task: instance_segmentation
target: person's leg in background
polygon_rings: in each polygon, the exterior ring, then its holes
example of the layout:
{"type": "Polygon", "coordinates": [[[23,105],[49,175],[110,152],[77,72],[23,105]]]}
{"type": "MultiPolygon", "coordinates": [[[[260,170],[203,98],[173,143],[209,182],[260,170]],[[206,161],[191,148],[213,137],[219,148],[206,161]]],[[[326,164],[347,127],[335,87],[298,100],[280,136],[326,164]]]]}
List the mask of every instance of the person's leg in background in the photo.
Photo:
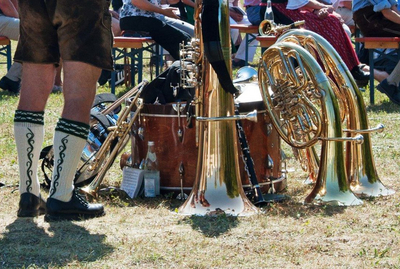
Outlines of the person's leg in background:
{"type": "Polygon", "coordinates": [[[377,88],[380,92],[384,93],[388,96],[390,100],[398,105],[400,105],[400,61],[399,61],[389,76],[380,83],[377,87],[377,88]]]}
{"type": "MultiPolygon", "coordinates": [[[[0,88],[4,90],[10,91],[11,93],[18,94],[20,90],[20,83],[22,72],[22,66],[19,62],[14,62],[11,67],[7,74],[0,79],[0,88]]],[[[11,40],[17,41],[19,37],[19,28],[20,20],[17,18],[8,17],[0,14],[0,36],[5,36],[11,40]]]]}
{"type": "Polygon", "coordinates": [[[60,63],[58,67],[56,69],[55,79],[53,88],[52,89],[52,93],[58,93],[62,92],[63,88],[61,87],[63,86],[62,79],[62,61],[60,58],[60,63]]]}
{"type": "MultiPolygon", "coordinates": [[[[256,38],[251,36],[248,38],[253,38],[253,40],[248,44],[247,45],[247,51],[246,50],[246,38],[243,38],[237,51],[235,57],[232,62],[233,67],[241,67],[245,65],[246,53],[247,53],[248,57],[248,62],[252,62],[259,42],[255,39],[256,38]]],[[[247,16],[244,16],[240,24],[244,24],[247,25],[251,24],[247,16]]]]}

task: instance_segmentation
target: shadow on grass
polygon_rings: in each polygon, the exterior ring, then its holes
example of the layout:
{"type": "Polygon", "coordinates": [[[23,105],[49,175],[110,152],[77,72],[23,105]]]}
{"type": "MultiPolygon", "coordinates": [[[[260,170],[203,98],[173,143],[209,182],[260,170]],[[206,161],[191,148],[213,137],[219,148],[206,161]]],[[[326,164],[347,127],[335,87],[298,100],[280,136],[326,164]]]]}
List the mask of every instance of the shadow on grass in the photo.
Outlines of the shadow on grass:
{"type": "Polygon", "coordinates": [[[304,217],[309,217],[317,215],[329,217],[339,214],[345,213],[347,206],[340,206],[333,204],[317,204],[316,200],[311,203],[304,203],[304,201],[311,191],[313,187],[311,186],[302,186],[302,187],[290,189],[290,190],[281,194],[289,198],[280,202],[271,202],[264,206],[263,208],[267,214],[275,216],[280,216],[293,218],[297,219],[299,216],[304,217]],[[300,201],[296,201],[291,197],[300,197],[300,201]],[[304,187],[310,190],[305,191],[304,187]]]}
{"type": "Polygon", "coordinates": [[[204,236],[209,237],[217,237],[236,227],[239,222],[237,217],[224,214],[213,216],[194,216],[186,217],[182,220],[187,224],[190,224],[193,229],[201,232],[204,236]]]}
{"type": "Polygon", "coordinates": [[[384,111],[388,113],[399,113],[400,109],[400,107],[389,100],[386,100],[378,104],[372,105],[367,105],[366,109],[368,113],[369,112],[378,113],[376,112],[384,111]]]}
{"type": "Polygon", "coordinates": [[[45,231],[42,227],[38,227],[34,220],[29,218],[19,218],[7,226],[3,237],[0,241],[1,248],[0,259],[0,268],[27,268],[34,265],[40,267],[62,267],[74,262],[78,262],[82,263],[95,261],[107,255],[113,251],[113,247],[105,243],[106,235],[98,234],[92,234],[84,228],[71,222],[62,222],[50,223],[49,231],[45,231]]]}

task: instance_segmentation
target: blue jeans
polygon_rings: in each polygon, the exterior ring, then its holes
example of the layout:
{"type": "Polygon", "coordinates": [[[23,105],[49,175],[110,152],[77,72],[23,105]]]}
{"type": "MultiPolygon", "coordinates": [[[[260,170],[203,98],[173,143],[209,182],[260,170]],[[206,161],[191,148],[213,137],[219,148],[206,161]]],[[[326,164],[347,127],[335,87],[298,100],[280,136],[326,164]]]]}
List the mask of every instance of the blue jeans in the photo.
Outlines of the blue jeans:
{"type": "Polygon", "coordinates": [[[262,19],[260,15],[261,6],[248,6],[246,9],[247,16],[249,21],[250,21],[252,25],[258,25],[261,23],[262,19]]]}

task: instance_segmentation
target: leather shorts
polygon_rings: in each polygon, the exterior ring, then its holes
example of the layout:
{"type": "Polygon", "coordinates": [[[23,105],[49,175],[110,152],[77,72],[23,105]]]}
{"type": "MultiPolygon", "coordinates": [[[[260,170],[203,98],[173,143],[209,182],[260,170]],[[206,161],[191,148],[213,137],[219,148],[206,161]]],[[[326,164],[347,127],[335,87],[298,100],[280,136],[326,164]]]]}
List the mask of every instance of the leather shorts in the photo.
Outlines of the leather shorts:
{"type": "Polygon", "coordinates": [[[111,16],[109,12],[110,0],[19,0],[20,26],[20,36],[14,58],[16,62],[26,62],[44,64],[52,64],[59,65],[60,57],[65,61],[75,61],[87,63],[103,69],[112,70],[113,66],[112,54],[111,52],[113,41],[111,26],[111,16]]]}

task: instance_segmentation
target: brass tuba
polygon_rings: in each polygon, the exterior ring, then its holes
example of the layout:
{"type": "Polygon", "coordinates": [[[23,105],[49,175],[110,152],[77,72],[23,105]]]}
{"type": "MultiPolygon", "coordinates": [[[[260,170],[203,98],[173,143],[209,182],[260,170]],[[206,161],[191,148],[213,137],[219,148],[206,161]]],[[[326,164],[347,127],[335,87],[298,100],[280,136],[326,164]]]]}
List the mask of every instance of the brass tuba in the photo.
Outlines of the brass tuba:
{"type": "Polygon", "coordinates": [[[342,137],[341,117],[337,100],[332,88],[332,82],[326,75],[314,57],[302,47],[292,42],[278,42],[263,53],[259,66],[259,84],[267,110],[270,114],[273,123],[283,140],[293,147],[303,150],[313,146],[321,140],[321,151],[317,179],[314,189],[305,199],[306,203],[316,202],[343,205],[358,205],[363,203],[350,189],[347,178],[343,145],[343,141],[351,141],[355,143],[362,143],[362,136],[348,137],[342,137]]]}
{"type": "MultiPolygon", "coordinates": [[[[258,212],[258,210],[247,198],[242,187],[238,161],[238,140],[236,132],[233,95],[222,88],[217,76],[208,59],[204,55],[204,46],[200,13],[205,4],[202,0],[196,0],[195,15],[195,40],[191,42],[193,47],[187,47],[181,51],[181,58],[191,59],[195,65],[189,68],[198,74],[190,77],[196,77],[196,128],[198,128],[198,157],[195,182],[192,190],[186,202],[180,207],[178,213],[186,215],[210,215],[224,212],[230,215],[246,215],[258,212]]],[[[219,27],[220,41],[224,60],[231,74],[229,21],[228,2],[219,0],[218,15],[219,24],[214,27],[219,27]]]]}
{"type": "Polygon", "coordinates": [[[395,191],[386,188],[380,180],[375,167],[372,149],[370,133],[378,131],[383,131],[384,126],[380,123],[377,127],[370,129],[368,126],[367,112],[362,95],[348,69],[334,48],[323,38],[319,35],[311,31],[305,30],[293,30],[283,34],[278,40],[278,42],[293,42],[302,46],[313,55],[314,58],[319,60],[326,75],[334,81],[333,86],[334,93],[338,100],[340,107],[342,120],[344,124],[343,132],[349,137],[353,137],[358,134],[362,134],[364,138],[363,144],[348,143],[346,146],[346,158],[347,176],[353,192],[359,195],[366,196],[384,196],[393,194],[395,191]]]}

